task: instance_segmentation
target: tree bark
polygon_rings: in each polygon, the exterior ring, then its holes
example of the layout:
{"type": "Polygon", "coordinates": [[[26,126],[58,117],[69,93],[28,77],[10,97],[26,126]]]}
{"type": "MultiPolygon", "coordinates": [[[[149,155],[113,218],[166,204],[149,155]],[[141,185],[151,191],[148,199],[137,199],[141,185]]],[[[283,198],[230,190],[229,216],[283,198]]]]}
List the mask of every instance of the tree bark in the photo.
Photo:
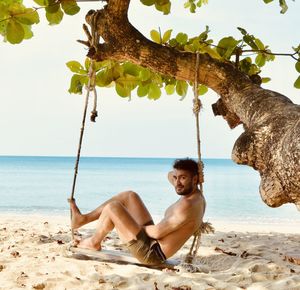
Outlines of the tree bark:
{"type": "MultiPolygon", "coordinates": [[[[264,89],[254,82],[245,74],[236,69],[234,65],[228,62],[223,62],[213,58],[206,54],[200,54],[199,63],[198,82],[207,86],[216,92],[220,97],[219,101],[213,105],[214,113],[223,116],[231,128],[243,123],[245,131],[236,141],[232,152],[232,158],[236,163],[248,165],[259,171],[261,176],[260,193],[264,202],[271,207],[277,207],[285,203],[295,203],[300,210],[300,106],[292,103],[288,98],[276,92],[264,89]]],[[[130,0],[108,0],[108,4],[101,10],[89,12],[86,17],[87,22],[94,27],[105,42],[89,49],[88,56],[99,61],[106,59],[121,61],[128,61],[151,69],[162,74],[172,76],[179,80],[194,81],[196,57],[193,53],[178,51],[172,48],[151,42],[132,26],[128,19],[127,14],[130,0]]]]}

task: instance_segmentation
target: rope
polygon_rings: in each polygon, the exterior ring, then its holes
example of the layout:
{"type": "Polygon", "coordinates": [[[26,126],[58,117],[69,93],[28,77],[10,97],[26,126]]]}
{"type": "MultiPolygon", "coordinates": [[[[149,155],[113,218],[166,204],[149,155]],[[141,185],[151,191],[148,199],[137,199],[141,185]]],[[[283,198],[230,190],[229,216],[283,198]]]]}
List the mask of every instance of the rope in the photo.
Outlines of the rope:
{"type": "Polygon", "coordinates": [[[199,114],[202,107],[202,103],[198,97],[198,83],[199,63],[199,53],[196,53],[196,61],[194,79],[193,90],[194,94],[193,105],[193,112],[195,116],[196,125],[196,129],[197,139],[196,138],[197,143],[198,163],[198,173],[200,189],[200,190],[202,194],[202,183],[204,182],[203,173],[203,163],[201,160],[201,148],[200,133],[199,118],[199,114]]]}
{"type": "MultiPolygon", "coordinates": [[[[83,113],[82,124],[80,131],[80,135],[78,147],[77,156],[75,164],[73,181],[72,190],[70,198],[70,200],[73,200],[74,198],[76,183],[78,173],[78,169],[81,151],[82,144],[86,118],[88,105],[89,98],[90,92],[93,87],[94,84],[92,84],[93,80],[95,77],[94,65],[94,61],[92,61],[89,68],[89,74],[88,72],[89,79],[88,84],[86,89],[86,93],[84,109],[83,113]]],[[[72,227],[71,228],[72,239],[74,240],[74,231],[72,227]]],[[[72,212],[70,208],[70,216],[72,222],[72,212]]]]}
{"type": "MultiPolygon", "coordinates": [[[[88,75],[88,83],[86,87],[86,93],[84,109],[83,113],[82,124],[80,132],[79,142],[78,147],[77,156],[75,164],[73,182],[72,186],[72,190],[70,200],[74,200],[74,196],[78,172],[79,160],[80,160],[81,150],[86,119],[88,104],[90,93],[92,90],[94,97],[94,102],[93,109],[91,113],[90,119],[93,123],[98,115],[97,108],[97,92],[95,86],[96,71],[95,68],[95,61],[91,59],[88,75]]],[[[93,20],[93,24],[91,27],[91,34],[89,33],[88,28],[84,25],[84,30],[88,38],[89,44],[97,50],[97,45],[99,41],[99,36],[97,32],[96,25],[96,16],[93,20]]],[[[72,239],[74,240],[74,230],[72,227],[72,211],[70,207],[71,230],[72,239]]]]}
{"type": "MultiPolygon", "coordinates": [[[[203,174],[203,163],[201,160],[201,146],[200,135],[199,114],[202,107],[202,103],[198,97],[198,85],[199,63],[199,53],[196,53],[196,59],[194,79],[193,90],[194,95],[193,104],[193,112],[195,116],[196,126],[196,132],[197,134],[196,139],[197,143],[198,165],[198,181],[200,189],[200,193],[203,194],[203,187],[202,185],[204,181],[203,174]]],[[[198,249],[200,245],[201,230],[201,226],[194,234],[194,238],[189,252],[186,257],[185,261],[188,263],[192,263],[193,260],[197,253],[198,249]]]]}
{"type": "Polygon", "coordinates": [[[98,116],[97,107],[97,92],[95,88],[95,85],[93,88],[94,97],[94,101],[93,110],[92,109],[90,119],[92,122],[96,122],[96,117],[98,116]]]}

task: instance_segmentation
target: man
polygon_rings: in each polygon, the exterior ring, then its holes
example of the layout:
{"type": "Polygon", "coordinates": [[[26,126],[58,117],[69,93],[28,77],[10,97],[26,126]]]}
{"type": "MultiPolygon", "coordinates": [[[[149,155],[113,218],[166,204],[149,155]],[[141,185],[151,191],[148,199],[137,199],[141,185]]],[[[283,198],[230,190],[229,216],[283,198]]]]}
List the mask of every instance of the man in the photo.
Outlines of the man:
{"type": "Polygon", "coordinates": [[[115,228],[121,240],[125,242],[132,255],[136,257],[140,262],[147,264],[159,264],[176,253],[201,225],[205,209],[205,200],[202,194],[198,188],[198,165],[193,159],[176,159],[173,166],[173,171],[169,172],[168,177],[180,198],[166,210],[164,217],[157,225],[154,225],[152,217],[138,194],[132,191],[123,192],[113,197],[88,214],[81,214],[74,200],[69,200],[72,213],[72,228],[76,229],[88,223],[98,219],[98,225],[94,235],[90,237],[76,242],[78,247],[96,250],[101,250],[101,243],[107,234],[115,228]]]}

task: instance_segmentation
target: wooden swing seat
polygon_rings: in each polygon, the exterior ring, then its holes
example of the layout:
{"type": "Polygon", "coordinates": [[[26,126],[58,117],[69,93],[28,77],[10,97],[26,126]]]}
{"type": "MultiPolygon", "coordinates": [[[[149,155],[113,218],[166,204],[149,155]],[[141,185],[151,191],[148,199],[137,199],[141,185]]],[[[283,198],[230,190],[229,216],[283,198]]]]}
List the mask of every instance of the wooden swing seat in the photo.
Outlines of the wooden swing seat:
{"type": "Polygon", "coordinates": [[[135,258],[128,253],[122,251],[110,250],[103,249],[100,251],[95,251],[71,246],[68,251],[72,252],[74,258],[88,260],[94,260],[106,262],[111,262],[119,264],[129,264],[144,267],[161,270],[166,268],[169,269],[174,269],[174,267],[180,264],[180,261],[173,259],[167,259],[164,263],[157,265],[150,265],[144,264],[140,262],[135,258]]]}

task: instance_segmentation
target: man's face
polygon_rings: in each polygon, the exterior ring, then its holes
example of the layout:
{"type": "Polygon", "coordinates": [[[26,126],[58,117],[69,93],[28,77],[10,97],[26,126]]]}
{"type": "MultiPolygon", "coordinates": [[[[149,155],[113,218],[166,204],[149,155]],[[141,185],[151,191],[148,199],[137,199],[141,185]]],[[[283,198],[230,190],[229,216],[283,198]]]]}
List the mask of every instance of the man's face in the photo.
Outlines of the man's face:
{"type": "Polygon", "coordinates": [[[191,193],[194,189],[196,185],[196,180],[189,171],[177,169],[174,169],[173,174],[174,172],[173,177],[175,190],[178,195],[187,195],[191,193]]]}

